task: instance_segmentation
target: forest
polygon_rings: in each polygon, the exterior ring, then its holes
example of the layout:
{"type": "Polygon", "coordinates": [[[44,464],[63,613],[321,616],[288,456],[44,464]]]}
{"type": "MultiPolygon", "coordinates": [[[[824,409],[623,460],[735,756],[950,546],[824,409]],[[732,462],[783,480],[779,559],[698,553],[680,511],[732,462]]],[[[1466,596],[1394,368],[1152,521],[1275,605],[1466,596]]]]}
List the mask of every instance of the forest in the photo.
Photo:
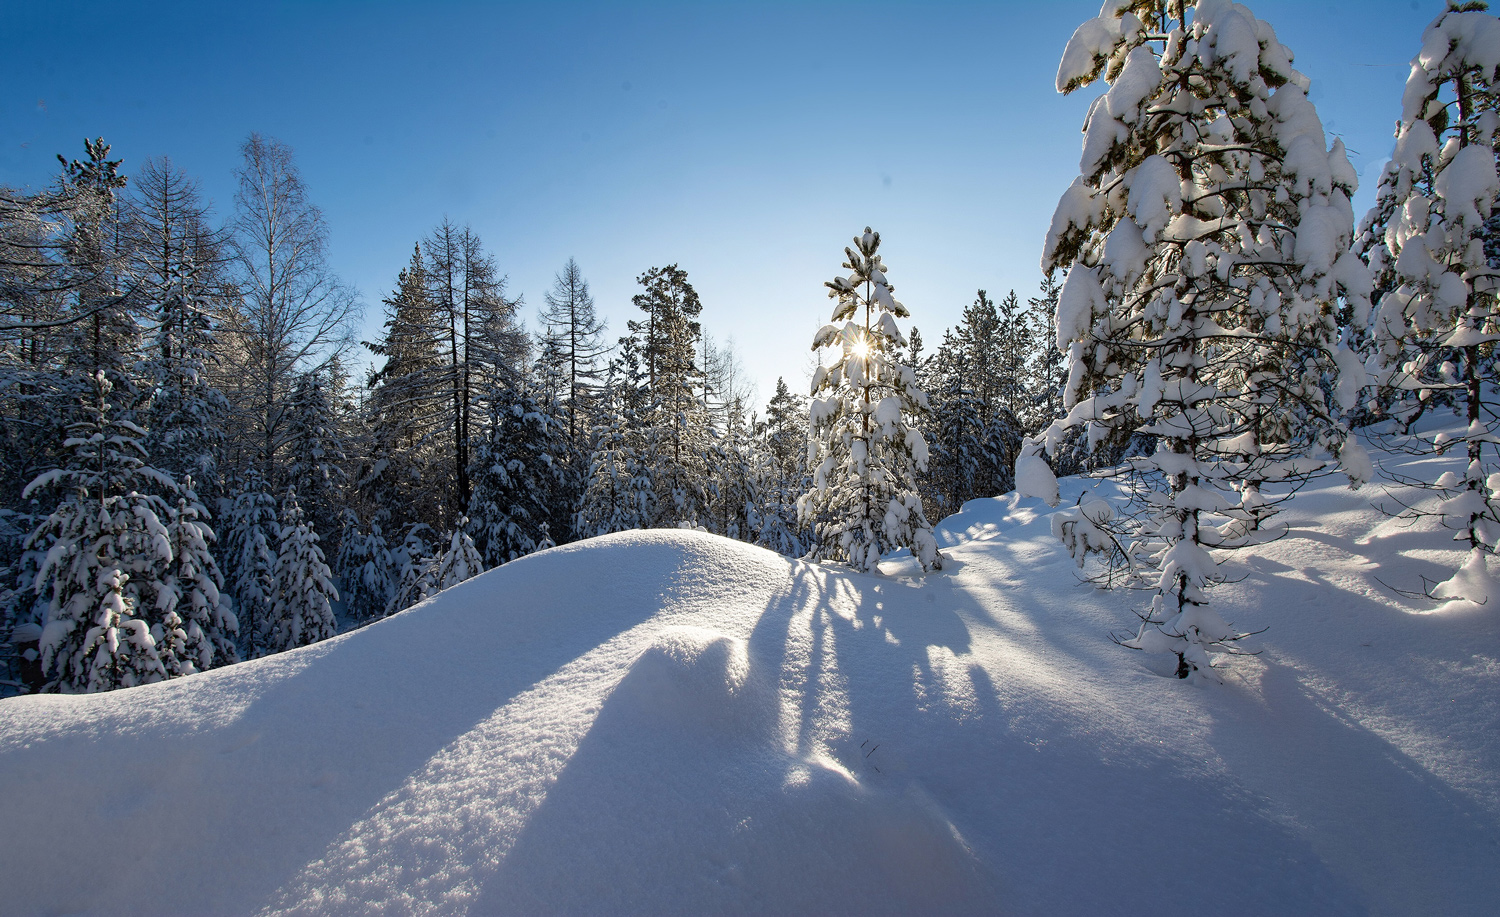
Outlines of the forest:
{"type": "Polygon", "coordinates": [[[940,568],[931,525],[969,500],[1013,491],[1055,499],[1055,476],[1091,471],[1129,480],[1131,507],[1079,506],[1055,526],[1074,554],[1155,593],[1129,646],[1176,652],[1185,677],[1242,638],[1210,610],[1220,553],[1274,538],[1276,506],[1313,476],[1337,471],[1362,484],[1374,471],[1355,430],[1394,418],[1402,433],[1433,411],[1457,410],[1467,433],[1412,442],[1412,448],[1467,452],[1467,470],[1427,483],[1445,494],[1437,511],[1474,552],[1457,579],[1425,589],[1430,598],[1488,598],[1488,558],[1500,536],[1493,407],[1500,220],[1495,214],[1500,32],[1480,4],[1453,8],[1427,30],[1375,208],[1356,225],[1350,201],[1357,180],[1338,139],[1330,147],[1301,75],[1266,25],[1229,4],[1199,3],[1185,32],[1176,5],[1142,3],[1084,23],[1064,50],[1057,90],[1107,83],[1086,124],[1079,177],[1061,199],[1046,239],[1040,284],[1026,297],[982,291],[930,350],[893,294],[876,233],[866,227],[828,288],[833,318],[811,344],[832,359],[753,409],[733,347],[715,345],[685,265],[643,265],[624,334],[600,321],[583,267],[568,260],[536,310],[508,290],[503,261],[469,228],[445,220],[415,238],[409,262],[394,266],[379,339],[355,340],[362,304],[327,264],[328,228],[286,144],[256,133],[244,141],[232,213],[210,213],[194,179],[163,158],[128,168],[103,139],[88,140],[44,191],[0,190],[0,627],[6,692],[91,692],[158,681],[310,644],[397,612],[481,572],[551,546],[633,528],[692,528],[866,571],[901,548],[940,568]]]}
{"type": "MultiPolygon", "coordinates": [[[[800,557],[812,545],[813,525],[798,518],[797,498],[809,489],[807,396],[780,381],[762,416],[747,402],[745,376],[731,347],[717,346],[700,321],[704,308],[684,268],[672,263],[643,270],[625,334],[614,337],[599,317],[583,269],[570,259],[535,313],[509,292],[498,261],[471,229],[444,221],[415,242],[409,263],[396,266],[379,340],[355,340],[361,304],[326,264],[327,226],[300,177],[291,148],[256,134],[245,141],[233,213],[222,219],[207,211],[195,180],[161,158],[129,172],[102,139],[86,141],[83,159],[64,159],[54,185],[40,194],[1,190],[3,507],[0,511],[0,601],[9,690],[101,690],[182,675],[311,643],[396,612],[477,573],[545,547],[632,528],[690,526],[800,557]],[[36,646],[45,623],[70,606],[81,619],[112,601],[121,641],[107,665],[58,662],[83,647],[60,650],[44,664],[36,646]]],[[[1025,303],[1013,291],[998,301],[982,290],[932,354],[913,328],[900,353],[934,397],[919,417],[932,455],[917,481],[926,505],[939,512],[1008,489],[1020,439],[1059,416],[1061,354],[1050,340],[1058,286],[1049,280],[1025,303]]]]}

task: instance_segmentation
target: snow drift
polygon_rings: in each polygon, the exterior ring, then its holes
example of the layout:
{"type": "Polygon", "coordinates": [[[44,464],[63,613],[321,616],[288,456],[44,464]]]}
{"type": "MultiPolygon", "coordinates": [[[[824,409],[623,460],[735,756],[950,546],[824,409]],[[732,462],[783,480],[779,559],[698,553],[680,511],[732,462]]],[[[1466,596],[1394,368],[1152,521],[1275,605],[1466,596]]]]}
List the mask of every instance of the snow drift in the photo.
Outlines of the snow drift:
{"type": "MultiPolygon", "coordinates": [[[[926,575],[910,560],[885,563],[885,577],[821,568],[713,536],[680,531],[628,532],[541,552],[459,585],[396,617],[312,647],[175,681],[101,695],[25,697],[0,702],[0,882],[7,911],[111,914],[236,913],[1142,913],[1203,907],[1215,913],[1485,914],[1500,892],[1500,741],[1495,737],[1500,648],[1492,610],[1467,607],[1423,615],[1373,578],[1411,584],[1455,559],[1442,535],[1391,523],[1370,507],[1372,494],[1327,485],[1292,503],[1293,535],[1245,559],[1246,578],[1214,594],[1224,615],[1267,632],[1262,656],[1231,661],[1223,685],[1189,686],[1152,672],[1153,660],[1110,644],[1108,630],[1129,628],[1132,595],[1091,591],[1051,535],[1047,507],[1015,496],[973,502],[937,530],[950,563],[926,575]]],[[[1079,501],[1084,483],[1064,480],[1060,512],[1079,501]]]]}

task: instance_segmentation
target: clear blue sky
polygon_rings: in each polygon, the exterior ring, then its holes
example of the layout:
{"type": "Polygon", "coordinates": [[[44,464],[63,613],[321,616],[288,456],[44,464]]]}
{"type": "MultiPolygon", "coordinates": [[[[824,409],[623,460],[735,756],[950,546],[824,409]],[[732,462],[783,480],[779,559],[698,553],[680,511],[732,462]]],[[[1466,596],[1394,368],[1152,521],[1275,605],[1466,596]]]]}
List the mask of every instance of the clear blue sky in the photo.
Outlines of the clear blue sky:
{"type": "MultiPolygon", "coordinates": [[[[779,374],[799,388],[810,365],[809,340],[830,309],[821,284],[838,272],[843,245],[868,223],[881,231],[895,289],[932,347],[979,288],[1030,295],[1038,284],[1041,241],[1058,197],[1076,174],[1082,119],[1094,89],[1059,97],[1053,86],[1058,58],[1074,27],[1098,10],[1097,3],[858,3],[551,4],[339,2],[94,4],[51,0],[0,0],[0,184],[36,187],[56,175],[55,153],[81,157],[83,137],[104,136],[129,170],[163,154],[198,179],[222,216],[231,206],[238,145],[255,130],[291,144],[314,200],[331,224],[331,265],[367,303],[366,339],[378,332],[381,304],[415,243],[446,215],[477,230],[533,316],[554,273],[576,256],[616,337],[630,316],[635,276],[654,265],[679,262],[704,298],[704,325],[719,341],[731,336],[764,401],[779,374]]],[[[1355,204],[1362,214],[1390,143],[1408,63],[1439,2],[1275,2],[1249,4],[1296,54],[1328,131],[1343,137],[1364,186],[1355,204]]]]}

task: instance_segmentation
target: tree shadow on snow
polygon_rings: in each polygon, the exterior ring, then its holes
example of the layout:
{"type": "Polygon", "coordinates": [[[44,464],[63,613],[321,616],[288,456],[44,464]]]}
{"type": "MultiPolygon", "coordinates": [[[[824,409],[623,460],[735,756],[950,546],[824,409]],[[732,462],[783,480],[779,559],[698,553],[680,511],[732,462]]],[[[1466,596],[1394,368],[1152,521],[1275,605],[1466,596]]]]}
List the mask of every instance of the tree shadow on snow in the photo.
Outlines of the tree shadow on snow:
{"type": "Polygon", "coordinates": [[[941,574],[925,576],[918,612],[889,622],[911,657],[927,657],[926,668],[915,658],[908,690],[881,689],[891,648],[869,628],[839,627],[840,669],[849,682],[851,739],[878,738],[881,749],[869,757],[886,773],[918,775],[924,789],[970,842],[980,860],[993,865],[1007,910],[1016,913],[1121,913],[1190,910],[1210,894],[1215,914],[1265,914],[1292,908],[1305,913],[1356,914],[1365,912],[1350,887],[1322,866],[1303,839],[1259,801],[1148,737],[1117,726],[1101,691],[1111,687],[1097,673],[1131,671],[1091,618],[1074,613],[1079,593],[1030,589],[1007,592],[988,583],[969,587],[958,576],[965,562],[955,555],[941,574]],[[970,641],[928,642],[920,610],[935,606],[961,628],[966,620],[992,625],[972,656],[963,657],[970,641]],[[1268,868],[1264,850],[1279,851],[1268,868]],[[1010,607],[989,607],[998,598],[1010,607]]]}
{"type": "MultiPolygon", "coordinates": [[[[245,900],[260,900],[273,912],[319,911],[322,890],[358,888],[363,872],[377,870],[380,845],[391,840],[349,836],[358,826],[371,833],[421,830],[414,817],[390,809],[394,792],[443,751],[517,697],[584,654],[657,612],[654,603],[621,596],[660,589],[664,553],[652,545],[632,544],[594,552],[589,577],[579,577],[569,549],[528,557],[448,590],[435,599],[357,632],[357,638],[329,647],[316,662],[265,692],[223,736],[221,753],[232,770],[265,773],[266,787],[225,787],[222,830],[244,837],[245,900]]],[[[173,855],[183,868],[201,868],[180,862],[193,851],[178,851],[173,855]]],[[[404,854],[415,862],[423,853],[404,854]]]]}
{"type": "Polygon", "coordinates": [[[1491,913],[1500,894],[1500,836],[1493,815],[1430,773],[1428,769],[1309,690],[1291,667],[1270,661],[1258,679],[1258,695],[1254,700],[1236,692],[1212,692],[1204,700],[1216,710],[1212,744],[1235,774],[1247,780],[1252,790],[1269,795],[1286,819],[1297,821],[1315,856],[1369,892],[1366,903],[1374,913],[1397,915],[1477,915],[1491,913]]]}
{"type": "MultiPolygon", "coordinates": [[[[790,586],[764,612],[747,641],[702,629],[664,633],[631,667],[475,904],[473,913],[625,912],[630,913],[990,913],[999,905],[993,885],[946,817],[916,781],[873,784],[850,754],[824,747],[820,737],[845,701],[840,657],[828,640],[846,640],[849,621],[894,615],[884,598],[891,590],[911,588],[882,578],[835,574],[813,565],[793,564],[790,586]]],[[[877,635],[870,649],[898,674],[926,655],[914,642],[896,645],[877,635]]],[[[948,612],[927,626],[961,648],[967,646],[967,630],[948,612]]]]}

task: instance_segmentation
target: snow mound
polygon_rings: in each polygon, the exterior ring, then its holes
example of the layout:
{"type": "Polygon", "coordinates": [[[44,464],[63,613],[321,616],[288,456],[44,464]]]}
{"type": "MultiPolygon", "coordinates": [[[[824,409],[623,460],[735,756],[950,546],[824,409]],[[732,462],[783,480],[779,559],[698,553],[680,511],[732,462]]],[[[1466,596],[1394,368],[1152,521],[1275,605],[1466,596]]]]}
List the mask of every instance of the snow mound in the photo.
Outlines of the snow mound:
{"type": "Polygon", "coordinates": [[[769,737],[775,724],[775,686],[767,685],[762,673],[751,671],[747,642],[706,627],[673,627],[663,630],[632,665],[612,695],[612,702],[630,711],[629,718],[683,729],[700,728],[722,736],[769,737]]]}
{"type": "Polygon", "coordinates": [[[721,909],[758,913],[908,913],[933,907],[955,913],[991,911],[996,896],[954,827],[918,788],[870,787],[827,756],[804,757],[783,747],[776,736],[777,699],[763,660],[752,658],[748,642],[701,626],[664,629],[635,661],[605,703],[565,770],[502,865],[494,886],[504,893],[478,901],[475,912],[690,913],[721,909]]]}
{"type": "Polygon", "coordinates": [[[1380,581],[1409,586],[1462,563],[1446,532],[1393,524],[1370,504],[1380,493],[1319,482],[1290,504],[1288,537],[1240,555],[1240,577],[1214,594],[1215,611],[1260,635],[1262,655],[1229,661],[1221,685],[1184,686],[1108,638],[1131,623],[1134,594],[1090,590],[1052,533],[1054,515],[1118,498],[1104,485],[1064,478],[1058,512],[1015,494],[970,502],[935,530],[947,559],[941,573],[925,573],[910,556],[884,561],[881,576],[802,563],[716,536],[681,530],[622,533],[539,552],[460,584],[397,616],[311,647],[182,679],[100,695],[0,700],[0,881],[6,913],[148,914],[937,913],[1144,913],[1210,896],[1215,914],[1489,914],[1500,891],[1499,639],[1490,605],[1422,614],[1380,581]]]}

